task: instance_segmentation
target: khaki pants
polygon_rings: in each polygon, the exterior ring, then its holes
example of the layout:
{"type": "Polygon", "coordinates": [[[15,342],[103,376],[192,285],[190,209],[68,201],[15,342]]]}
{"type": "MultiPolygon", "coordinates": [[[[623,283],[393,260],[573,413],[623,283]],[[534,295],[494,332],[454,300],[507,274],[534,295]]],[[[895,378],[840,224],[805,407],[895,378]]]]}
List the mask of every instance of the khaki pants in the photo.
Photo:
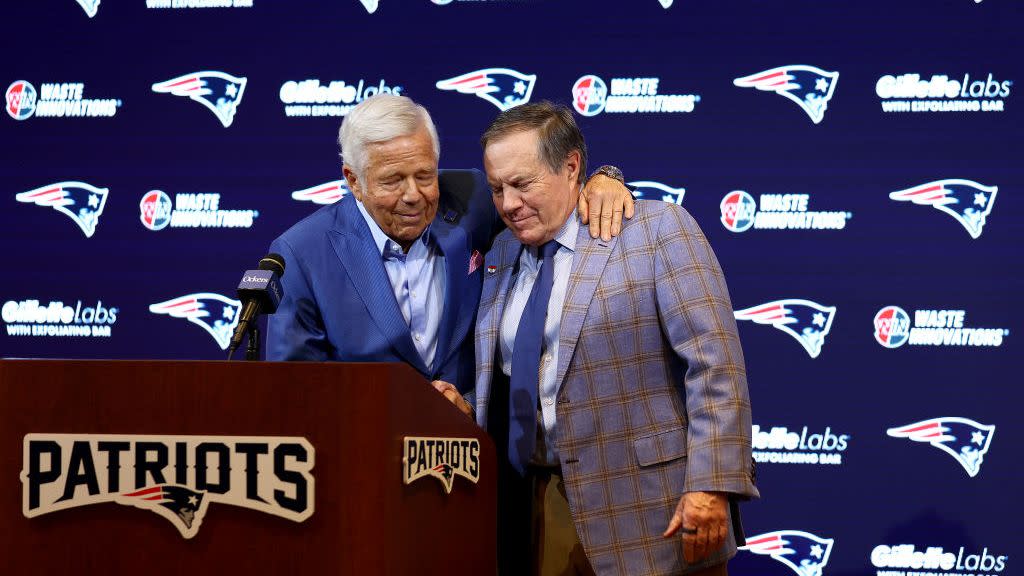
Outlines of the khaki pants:
{"type": "Polygon", "coordinates": [[[594,573],[586,557],[572,520],[562,479],[556,471],[542,470],[534,473],[533,529],[535,558],[535,574],[542,576],[593,576],[594,573]]]}
{"type": "MultiPolygon", "coordinates": [[[[594,576],[594,572],[587,559],[572,520],[562,479],[556,470],[542,470],[530,473],[534,477],[533,519],[533,549],[535,553],[535,562],[534,573],[540,576],[594,576]]],[[[689,572],[686,576],[728,576],[726,562],[694,572],[689,572]]]]}

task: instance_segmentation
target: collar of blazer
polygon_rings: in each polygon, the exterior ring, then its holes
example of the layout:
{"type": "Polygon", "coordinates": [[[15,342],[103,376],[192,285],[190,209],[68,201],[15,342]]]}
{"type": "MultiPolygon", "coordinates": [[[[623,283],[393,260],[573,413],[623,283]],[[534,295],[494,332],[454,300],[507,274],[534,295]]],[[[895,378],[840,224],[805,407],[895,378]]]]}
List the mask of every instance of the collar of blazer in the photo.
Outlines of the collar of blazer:
{"type": "Polygon", "coordinates": [[[465,333],[472,319],[474,306],[460,306],[461,296],[467,293],[470,280],[466,273],[470,255],[467,236],[464,230],[437,217],[432,221],[431,230],[445,259],[446,274],[445,305],[439,328],[438,343],[432,367],[426,366],[415,347],[407,324],[399,308],[380,254],[367,224],[358,209],[354,198],[347,194],[338,204],[338,214],[329,237],[339,262],[348,275],[368,313],[401,357],[427,377],[433,377],[433,367],[440,367],[457,348],[458,333],[465,333]]]}
{"type": "MultiPolygon", "coordinates": [[[[617,237],[607,241],[591,238],[588,227],[580,226],[563,309],[559,339],[560,344],[556,378],[560,388],[579,339],[587,312],[597,287],[604,273],[607,262],[618,241],[617,237]]],[[[515,281],[514,272],[524,246],[507,230],[501,233],[495,241],[493,249],[497,254],[498,268],[496,272],[499,292],[495,301],[493,321],[500,323],[503,315],[508,293],[515,281]]]]}

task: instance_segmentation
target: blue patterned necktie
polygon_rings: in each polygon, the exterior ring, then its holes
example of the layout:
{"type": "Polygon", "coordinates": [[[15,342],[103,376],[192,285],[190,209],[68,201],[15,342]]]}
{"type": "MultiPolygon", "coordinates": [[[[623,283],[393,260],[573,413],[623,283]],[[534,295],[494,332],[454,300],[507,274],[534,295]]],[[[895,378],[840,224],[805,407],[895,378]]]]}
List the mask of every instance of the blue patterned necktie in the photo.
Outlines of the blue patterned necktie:
{"type": "Polygon", "coordinates": [[[510,381],[509,420],[509,457],[512,464],[520,474],[524,474],[526,465],[532,458],[536,445],[537,406],[540,365],[547,311],[553,284],[553,257],[560,246],[554,239],[539,247],[538,252],[541,266],[521,318],[514,342],[510,381]]]}

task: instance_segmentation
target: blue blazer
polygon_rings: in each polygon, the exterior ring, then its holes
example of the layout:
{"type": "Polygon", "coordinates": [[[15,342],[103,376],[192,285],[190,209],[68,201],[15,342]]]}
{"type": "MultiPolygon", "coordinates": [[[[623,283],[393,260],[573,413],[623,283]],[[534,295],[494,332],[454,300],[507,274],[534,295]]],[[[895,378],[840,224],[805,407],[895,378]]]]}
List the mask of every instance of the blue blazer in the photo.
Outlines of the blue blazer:
{"type": "Polygon", "coordinates": [[[439,209],[431,227],[445,258],[447,282],[443,317],[440,324],[437,349],[432,367],[424,364],[414,344],[408,326],[398,306],[382,258],[352,195],[346,195],[339,202],[321,209],[294,225],[271,244],[270,251],[283,255],[287,266],[282,281],[284,297],[276,313],[268,319],[267,360],[343,361],[348,362],[405,362],[429,380],[439,379],[454,383],[463,393],[473,388],[475,369],[472,329],[478,304],[483,273],[482,259],[500,225],[484,175],[476,170],[441,171],[439,209]],[[479,265],[470,273],[470,258],[477,251],[479,265]]]}

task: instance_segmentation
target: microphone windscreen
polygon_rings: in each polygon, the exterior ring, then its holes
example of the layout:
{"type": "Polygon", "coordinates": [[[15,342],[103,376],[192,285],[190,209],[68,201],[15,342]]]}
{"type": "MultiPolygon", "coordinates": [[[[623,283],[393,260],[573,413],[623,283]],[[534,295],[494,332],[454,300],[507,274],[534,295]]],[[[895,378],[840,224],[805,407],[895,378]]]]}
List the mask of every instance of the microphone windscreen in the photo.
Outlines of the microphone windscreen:
{"type": "Polygon", "coordinates": [[[258,268],[261,270],[269,270],[277,274],[279,277],[283,277],[285,266],[285,260],[280,254],[272,253],[267,255],[260,260],[258,268]]]}

